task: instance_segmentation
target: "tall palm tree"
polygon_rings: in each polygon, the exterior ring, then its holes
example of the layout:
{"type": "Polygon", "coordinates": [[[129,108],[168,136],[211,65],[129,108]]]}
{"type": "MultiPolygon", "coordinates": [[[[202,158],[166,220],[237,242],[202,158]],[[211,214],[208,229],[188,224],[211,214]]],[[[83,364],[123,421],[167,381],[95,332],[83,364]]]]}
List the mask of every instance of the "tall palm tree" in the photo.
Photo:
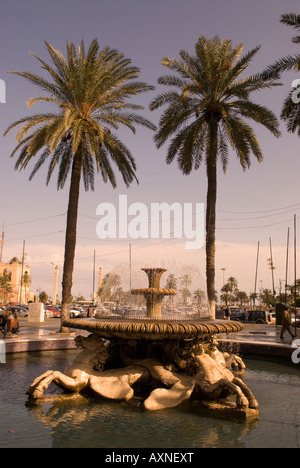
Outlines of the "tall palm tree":
{"type": "MultiPolygon", "coordinates": [[[[30,176],[30,180],[45,162],[50,161],[47,179],[48,184],[55,169],[58,168],[58,177],[57,188],[62,190],[70,173],[71,178],[66,230],[62,301],[62,321],[69,316],[73,272],[76,242],[76,234],[80,185],[82,178],[86,190],[94,189],[95,170],[102,175],[104,182],[108,181],[116,188],[116,179],[111,161],[115,164],[120,172],[127,187],[136,179],[135,171],[137,167],[129,150],[117,137],[113,131],[124,125],[134,132],[136,123],[155,130],[152,123],[135,112],[144,108],[134,104],[129,100],[134,96],[154,88],[142,82],[134,81],[139,77],[140,69],[131,65],[131,61],[118,51],[107,47],[101,49],[96,39],[91,42],[87,52],[83,40],[77,51],[73,43],[67,43],[67,54],[65,59],[62,53],[45,41],[51,60],[50,65],[36,55],[32,54],[39,61],[49,80],[41,76],[26,72],[12,72],[28,80],[39,87],[44,92],[44,96],[31,99],[26,103],[29,107],[38,102],[49,103],[56,106],[56,112],[49,112],[25,117],[9,126],[5,134],[17,126],[22,125],[17,135],[18,144],[11,156],[19,152],[15,169],[24,170],[33,159],[36,163],[30,176]]],[[[61,331],[69,330],[62,326],[61,331]]]]}
{"type": "MultiPolygon", "coordinates": [[[[281,119],[287,123],[287,130],[291,133],[295,133],[297,132],[300,137],[300,105],[299,107],[300,99],[299,100],[300,92],[300,82],[296,82],[296,89],[290,92],[284,103],[281,115],[281,119]],[[296,102],[293,98],[294,95],[296,98],[296,102]]],[[[289,55],[280,59],[266,69],[265,75],[267,78],[274,77],[280,77],[281,74],[286,71],[291,71],[300,72],[300,53],[293,55],[289,55]]],[[[300,15],[291,13],[282,15],[280,21],[285,24],[295,29],[300,33],[300,15]]],[[[300,36],[296,36],[292,38],[292,42],[296,44],[300,44],[300,36]]]]}
{"type": "Polygon", "coordinates": [[[259,46],[242,56],[243,44],[233,48],[231,41],[216,37],[211,39],[201,36],[195,46],[195,55],[191,55],[185,51],[180,51],[180,59],[164,58],[162,64],[177,74],[167,75],[158,79],[159,84],[175,88],[159,94],[151,103],[150,109],[154,110],[166,105],[167,109],[163,113],[160,119],[159,128],[155,136],[156,147],[161,147],[170,137],[174,136],[169,146],[166,162],[170,165],[176,157],[178,164],[184,174],[190,174],[193,169],[199,169],[203,159],[205,160],[208,181],[206,219],[206,264],[207,290],[211,316],[215,318],[215,243],[217,184],[217,162],[219,158],[225,173],[227,168],[230,147],[235,151],[244,170],[250,167],[250,157],[252,152],[259,162],[263,161],[263,156],[258,139],[246,119],[265,126],[277,138],[280,134],[278,121],[274,113],[262,105],[256,104],[249,99],[252,93],[278,84],[277,80],[272,78],[265,80],[263,76],[257,75],[246,78],[241,76],[259,50],[259,46]]]}
{"type": "Polygon", "coordinates": [[[228,287],[229,285],[230,299],[230,303],[232,303],[232,296],[235,295],[238,290],[238,281],[237,279],[233,277],[229,277],[227,281],[228,287]]]}
{"type": "Polygon", "coordinates": [[[26,271],[23,276],[22,283],[25,288],[25,304],[27,304],[27,288],[29,288],[32,282],[31,278],[28,272],[26,271]]]}

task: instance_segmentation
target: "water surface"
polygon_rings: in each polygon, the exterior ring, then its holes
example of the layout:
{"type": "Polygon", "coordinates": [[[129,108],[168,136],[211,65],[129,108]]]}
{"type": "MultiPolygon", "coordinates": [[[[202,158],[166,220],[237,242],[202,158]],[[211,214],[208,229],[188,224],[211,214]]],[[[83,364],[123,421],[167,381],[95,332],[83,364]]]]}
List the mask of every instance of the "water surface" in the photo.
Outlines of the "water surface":
{"type": "MultiPolygon", "coordinates": [[[[0,447],[15,448],[27,447],[32,448],[81,448],[197,448],[212,447],[257,448],[261,447],[272,448],[295,448],[300,446],[300,367],[291,367],[285,364],[250,359],[246,359],[247,370],[244,379],[254,393],[260,403],[260,421],[251,424],[223,421],[203,416],[190,406],[149,413],[144,410],[140,400],[136,399],[128,403],[109,402],[98,399],[71,401],[58,404],[53,402],[35,406],[28,405],[28,398],[25,393],[27,388],[37,376],[50,369],[62,371],[78,351],[56,351],[50,352],[8,355],[6,364],[0,364],[0,447]]],[[[61,393],[53,383],[47,393],[61,393]]]]}

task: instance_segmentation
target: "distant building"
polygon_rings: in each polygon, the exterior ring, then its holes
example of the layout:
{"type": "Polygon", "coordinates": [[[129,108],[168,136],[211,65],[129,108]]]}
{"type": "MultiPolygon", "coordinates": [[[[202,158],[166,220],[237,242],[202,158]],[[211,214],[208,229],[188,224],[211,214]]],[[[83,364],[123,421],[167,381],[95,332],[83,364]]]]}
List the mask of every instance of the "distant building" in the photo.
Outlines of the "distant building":
{"type": "Polygon", "coordinates": [[[26,304],[30,301],[34,301],[34,292],[30,291],[30,265],[23,265],[23,269],[22,292],[21,290],[21,286],[22,264],[18,262],[15,262],[11,264],[7,264],[0,262],[0,276],[4,275],[8,277],[8,283],[10,291],[6,291],[5,289],[1,289],[1,284],[0,287],[0,303],[5,304],[10,302],[13,303],[17,303],[26,304]]]}

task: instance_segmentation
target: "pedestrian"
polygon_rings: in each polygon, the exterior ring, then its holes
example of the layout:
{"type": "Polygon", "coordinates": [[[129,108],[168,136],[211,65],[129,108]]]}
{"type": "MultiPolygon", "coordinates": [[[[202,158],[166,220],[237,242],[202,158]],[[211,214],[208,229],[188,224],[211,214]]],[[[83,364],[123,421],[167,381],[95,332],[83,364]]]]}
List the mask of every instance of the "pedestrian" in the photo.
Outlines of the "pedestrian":
{"type": "Polygon", "coordinates": [[[282,341],[284,338],[283,334],[287,331],[293,339],[297,336],[293,334],[291,328],[291,319],[288,306],[286,307],[283,313],[282,320],[282,326],[280,338],[282,341]]]}
{"type": "Polygon", "coordinates": [[[4,313],[0,315],[0,331],[2,332],[4,340],[6,338],[7,332],[7,318],[5,313],[4,313]]]}
{"type": "Polygon", "coordinates": [[[244,314],[244,320],[245,324],[248,324],[249,318],[249,314],[248,310],[245,309],[244,314]]]}
{"type": "Polygon", "coordinates": [[[231,312],[229,308],[227,307],[226,306],[225,313],[225,319],[229,321],[231,317],[231,312]]]}
{"type": "Polygon", "coordinates": [[[11,332],[11,325],[14,318],[11,310],[10,310],[7,315],[7,333],[10,334],[11,334],[12,330],[11,332]]]}
{"type": "Polygon", "coordinates": [[[11,320],[10,323],[10,329],[12,334],[17,334],[19,331],[19,322],[17,314],[15,314],[11,320]]]}

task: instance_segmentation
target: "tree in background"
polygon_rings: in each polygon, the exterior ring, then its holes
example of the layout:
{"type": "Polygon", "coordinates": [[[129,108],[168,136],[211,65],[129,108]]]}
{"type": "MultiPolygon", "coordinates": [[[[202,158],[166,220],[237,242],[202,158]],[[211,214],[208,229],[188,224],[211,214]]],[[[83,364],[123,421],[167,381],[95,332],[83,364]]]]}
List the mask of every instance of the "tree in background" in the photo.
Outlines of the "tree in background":
{"type": "Polygon", "coordinates": [[[192,279],[190,275],[188,274],[184,274],[184,276],[180,278],[182,287],[181,291],[183,299],[183,302],[186,306],[188,298],[192,295],[190,290],[189,289],[189,285],[190,287],[192,283],[192,279]]]}
{"type": "Polygon", "coordinates": [[[9,301],[8,300],[9,295],[12,291],[11,281],[11,277],[10,273],[6,270],[5,269],[2,275],[0,275],[0,287],[1,303],[5,303],[9,301]]]}
{"type": "Polygon", "coordinates": [[[245,306],[244,305],[249,303],[249,298],[246,292],[242,291],[238,291],[236,295],[237,299],[238,300],[241,307],[245,306]]]}
{"type": "Polygon", "coordinates": [[[197,301],[199,309],[202,305],[204,300],[205,300],[206,296],[205,292],[203,290],[199,289],[197,289],[194,293],[194,297],[197,301]]]}
{"type": "Polygon", "coordinates": [[[102,283],[102,287],[99,289],[97,294],[100,299],[102,303],[106,301],[117,301],[120,295],[121,281],[121,277],[117,274],[109,273],[105,275],[105,276],[102,283]]]}
{"type": "Polygon", "coordinates": [[[39,301],[44,304],[46,304],[48,300],[49,296],[48,295],[45,291],[42,291],[39,295],[39,301]]]}
{"type": "Polygon", "coordinates": [[[23,276],[22,283],[22,284],[25,288],[25,303],[27,303],[27,288],[29,288],[32,282],[31,278],[28,272],[26,271],[23,276]]]}
{"type": "Polygon", "coordinates": [[[220,298],[228,307],[228,304],[230,296],[230,285],[227,283],[225,283],[221,289],[221,293],[222,293],[220,298]]]}
{"type": "MultiPolygon", "coordinates": [[[[165,288],[168,289],[173,289],[177,290],[177,279],[174,274],[170,274],[167,279],[166,282],[165,288]]],[[[174,296],[172,295],[173,296],[169,296],[168,300],[173,306],[174,304],[174,296]]]]}

